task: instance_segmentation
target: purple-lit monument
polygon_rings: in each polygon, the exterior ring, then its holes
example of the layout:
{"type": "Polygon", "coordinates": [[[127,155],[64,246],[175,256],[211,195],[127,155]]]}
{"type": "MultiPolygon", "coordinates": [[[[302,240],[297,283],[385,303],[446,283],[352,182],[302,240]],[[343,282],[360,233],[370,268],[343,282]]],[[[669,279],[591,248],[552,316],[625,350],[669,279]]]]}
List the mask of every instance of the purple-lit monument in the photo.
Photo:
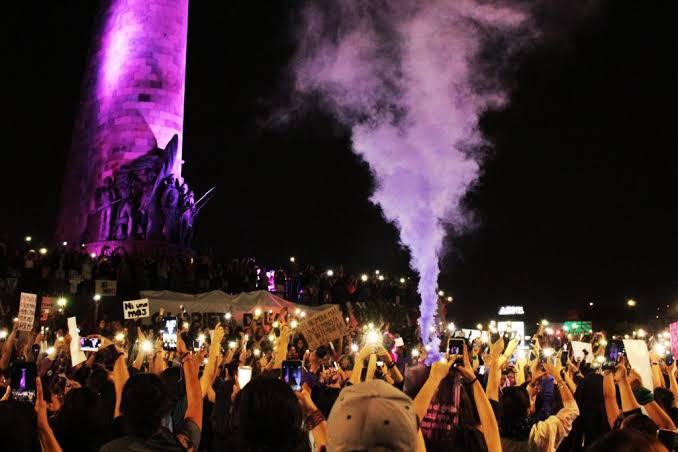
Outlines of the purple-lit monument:
{"type": "Polygon", "coordinates": [[[188,0],[104,0],[100,9],[85,75],[79,114],[76,120],[65,178],[60,215],[55,238],[73,243],[84,243],[89,252],[99,252],[106,244],[113,249],[122,245],[128,252],[149,251],[181,252],[190,246],[193,221],[200,207],[181,175],[188,10],[188,0]]]}

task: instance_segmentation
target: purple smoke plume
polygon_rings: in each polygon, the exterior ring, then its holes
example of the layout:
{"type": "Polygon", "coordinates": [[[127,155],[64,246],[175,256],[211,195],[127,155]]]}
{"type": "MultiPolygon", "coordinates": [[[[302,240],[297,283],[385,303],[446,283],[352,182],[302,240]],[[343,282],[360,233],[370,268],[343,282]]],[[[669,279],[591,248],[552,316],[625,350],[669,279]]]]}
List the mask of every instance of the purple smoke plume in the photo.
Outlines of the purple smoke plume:
{"type": "Polygon", "coordinates": [[[476,88],[474,84],[473,62],[481,48],[483,33],[493,29],[505,32],[523,25],[526,16],[518,9],[472,0],[365,0],[311,1],[304,10],[304,25],[294,68],[298,92],[320,94],[321,101],[342,121],[351,126],[354,151],[368,161],[377,181],[377,189],[370,199],[382,208],[384,216],[399,227],[401,241],[411,252],[411,265],[420,275],[418,290],[421,296],[420,334],[422,341],[437,350],[437,337],[429,331],[436,321],[439,259],[445,232],[445,223],[463,227],[464,217],[459,203],[478,173],[479,163],[465,150],[482,142],[477,130],[478,115],[483,109],[502,103],[503,95],[500,89],[476,88]]]}

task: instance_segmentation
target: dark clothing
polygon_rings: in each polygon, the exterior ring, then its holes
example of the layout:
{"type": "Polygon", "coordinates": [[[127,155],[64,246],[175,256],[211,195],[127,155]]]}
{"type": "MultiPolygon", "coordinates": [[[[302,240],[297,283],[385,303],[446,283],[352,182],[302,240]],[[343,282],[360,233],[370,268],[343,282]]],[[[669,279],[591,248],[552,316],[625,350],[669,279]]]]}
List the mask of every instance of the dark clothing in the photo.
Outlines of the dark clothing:
{"type": "Polygon", "coordinates": [[[197,451],[199,446],[201,433],[197,425],[193,421],[187,420],[177,431],[175,434],[164,428],[149,438],[142,438],[130,435],[125,436],[107,443],[101,448],[101,452],[114,452],[125,451],[134,452],[171,451],[182,452],[187,450],[184,446],[180,444],[176,437],[178,435],[185,435],[190,441],[189,446],[193,450],[197,451]]]}

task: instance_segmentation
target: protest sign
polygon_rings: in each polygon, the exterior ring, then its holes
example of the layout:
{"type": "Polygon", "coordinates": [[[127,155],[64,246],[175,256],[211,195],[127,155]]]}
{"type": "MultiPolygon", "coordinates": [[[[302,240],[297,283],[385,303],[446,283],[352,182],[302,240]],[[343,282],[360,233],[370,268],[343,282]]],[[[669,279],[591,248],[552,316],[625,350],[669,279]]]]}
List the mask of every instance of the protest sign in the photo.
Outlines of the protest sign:
{"type": "Polygon", "coordinates": [[[136,300],[123,301],[123,309],[124,319],[134,319],[148,317],[150,316],[149,300],[146,298],[142,299],[136,300]]]}
{"type": "Polygon", "coordinates": [[[594,356],[593,355],[592,345],[590,343],[577,341],[572,341],[571,344],[572,350],[573,360],[579,359],[589,364],[593,363],[594,356]],[[588,353],[584,353],[585,350],[588,353]]]}
{"type": "Polygon", "coordinates": [[[102,296],[115,296],[117,293],[117,281],[113,280],[95,280],[95,294],[98,294],[102,296]]]}
{"type": "Polygon", "coordinates": [[[643,340],[623,340],[626,356],[631,368],[637,371],[641,378],[643,386],[651,391],[654,389],[649,353],[646,342],[643,340]]]}
{"type": "Polygon", "coordinates": [[[304,335],[310,349],[315,349],[332,341],[340,338],[348,334],[348,328],[339,307],[335,305],[330,308],[313,315],[302,322],[298,329],[300,333],[304,335]]]}
{"type": "Polygon", "coordinates": [[[674,357],[678,357],[678,321],[670,324],[671,346],[672,353],[674,357]]]}
{"type": "Polygon", "coordinates": [[[43,296],[41,301],[40,314],[40,321],[45,322],[43,321],[47,321],[49,315],[50,315],[53,303],[53,299],[49,297],[45,297],[43,296]]]}
{"type": "Polygon", "coordinates": [[[37,298],[37,294],[25,293],[20,293],[20,305],[19,309],[17,331],[28,331],[32,330],[34,322],[37,298]]]}
{"type": "Polygon", "coordinates": [[[80,348],[80,339],[79,332],[76,321],[76,317],[68,317],[67,322],[68,328],[71,339],[70,346],[71,362],[71,366],[76,366],[87,359],[84,353],[80,348]]]}

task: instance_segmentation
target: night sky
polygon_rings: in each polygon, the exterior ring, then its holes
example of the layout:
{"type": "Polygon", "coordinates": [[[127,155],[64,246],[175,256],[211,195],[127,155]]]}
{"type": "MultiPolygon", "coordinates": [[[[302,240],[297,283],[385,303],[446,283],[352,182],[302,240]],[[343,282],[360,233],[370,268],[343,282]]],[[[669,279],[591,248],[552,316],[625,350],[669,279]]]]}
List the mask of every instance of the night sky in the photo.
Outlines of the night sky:
{"type": "MultiPolygon", "coordinates": [[[[627,297],[635,298],[644,312],[653,312],[658,304],[678,303],[678,157],[676,151],[676,82],[674,34],[675,2],[637,2],[627,1],[571,2],[557,1],[535,14],[543,33],[506,67],[498,68],[511,94],[504,110],[485,112],[480,123],[488,145],[476,151],[486,156],[482,175],[464,203],[477,224],[472,230],[451,232],[442,264],[441,287],[454,296],[460,310],[493,312],[496,304],[520,304],[549,313],[596,303],[597,311],[622,306],[627,297]]],[[[396,276],[409,273],[407,253],[398,246],[397,230],[382,219],[378,208],[366,201],[374,185],[367,165],[352,154],[350,131],[319,109],[310,109],[281,124],[278,115],[290,105],[292,79],[289,65],[295,49],[294,29],[301,1],[192,2],[190,8],[184,140],[184,176],[199,193],[216,184],[218,193],[197,222],[197,246],[225,256],[255,256],[263,262],[283,262],[290,256],[323,266],[340,263],[355,273],[378,268],[396,276]]],[[[6,6],[8,44],[5,59],[5,144],[2,156],[0,226],[15,242],[28,233],[45,243],[51,240],[95,9],[94,2],[85,0],[40,3],[12,2],[6,6]]],[[[491,49],[485,58],[492,63],[491,49]]]]}

